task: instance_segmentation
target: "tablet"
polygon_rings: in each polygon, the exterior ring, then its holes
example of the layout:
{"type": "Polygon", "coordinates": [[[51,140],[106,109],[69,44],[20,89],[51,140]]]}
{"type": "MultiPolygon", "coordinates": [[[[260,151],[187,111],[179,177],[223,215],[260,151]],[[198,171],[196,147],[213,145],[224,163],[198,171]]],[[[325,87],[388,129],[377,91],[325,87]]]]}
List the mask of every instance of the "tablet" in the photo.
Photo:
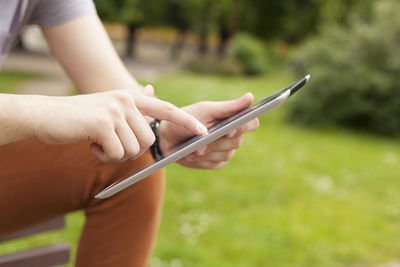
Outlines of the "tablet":
{"type": "Polygon", "coordinates": [[[208,130],[208,134],[201,136],[195,136],[185,141],[166,154],[161,158],[157,158],[154,163],[152,163],[117,181],[103,190],[94,197],[100,199],[107,198],[145,178],[151,174],[172,163],[179,160],[200,148],[212,142],[225,135],[231,131],[279,106],[284,102],[299,89],[309,81],[311,75],[307,75],[302,79],[288,86],[258,102],[209,128],[208,130]]]}

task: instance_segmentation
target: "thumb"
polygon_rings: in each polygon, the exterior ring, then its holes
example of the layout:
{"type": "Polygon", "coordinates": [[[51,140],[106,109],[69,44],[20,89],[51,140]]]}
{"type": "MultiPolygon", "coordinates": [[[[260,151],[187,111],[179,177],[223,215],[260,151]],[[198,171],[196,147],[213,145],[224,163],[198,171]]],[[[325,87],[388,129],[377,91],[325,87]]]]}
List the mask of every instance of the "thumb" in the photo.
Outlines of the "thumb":
{"type": "Polygon", "coordinates": [[[254,97],[252,93],[249,92],[237,99],[227,101],[217,102],[213,102],[214,107],[213,112],[213,117],[216,119],[223,119],[228,117],[250,106],[254,99],[254,97]]]}

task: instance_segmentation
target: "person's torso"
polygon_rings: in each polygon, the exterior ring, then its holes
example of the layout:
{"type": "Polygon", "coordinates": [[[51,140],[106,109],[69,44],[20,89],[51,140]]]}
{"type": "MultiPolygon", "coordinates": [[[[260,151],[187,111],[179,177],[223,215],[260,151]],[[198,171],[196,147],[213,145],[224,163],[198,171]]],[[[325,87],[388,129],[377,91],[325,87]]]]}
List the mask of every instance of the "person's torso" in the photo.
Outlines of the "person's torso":
{"type": "Polygon", "coordinates": [[[25,24],[29,23],[35,7],[39,0],[0,0],[0,69],[9,50],[21,27],[25,24]]]}

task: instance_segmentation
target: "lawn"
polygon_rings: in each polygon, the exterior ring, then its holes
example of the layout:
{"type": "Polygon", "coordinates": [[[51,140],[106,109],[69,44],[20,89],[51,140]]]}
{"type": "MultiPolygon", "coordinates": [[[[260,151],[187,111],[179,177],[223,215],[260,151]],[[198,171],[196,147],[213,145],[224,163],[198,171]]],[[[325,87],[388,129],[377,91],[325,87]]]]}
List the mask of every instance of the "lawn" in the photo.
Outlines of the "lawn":
{"type": "MultiPolygon", "coordinates": [[[[321,131],[296,127],[283,122],[285,105],[261,118],[261,126],[259,130],[246,136],[243,146],[224,169],[217,171],[205,171],[186,169],[177,165],[167,167],[168,183],[163,216],[155,253],[151,264],[153,267],[206,266],[374,266],[400,259],[400,178],[400,141],[334,129],[321,131]]],[[[261,78],[219,77],[180,73],[163,77],[154,83],[157,95],[178,105],[182,105],[205,99],[218,100],[234,98],[250,90],[259,99],[296,79],[290,75],[273,73],[261,78]]],[[[75,249],[79,234],[79,230],[84,221],[82,213],[78,212],[68,216],[68,226],[65,230],[0,245],[0,254],[11,252],[34,245],[64,240],[73,244],[75,249]]],[[[300,91],[294,97],[302,97],[300,91]]]]}
{"type": "Polygon", "coordinates": [[[24,73],[6,72],[0,72],[0,93],[11,93],[16,91],[17,86],[25,81],[26,81],[35,77],[35,75],[28,74],[24,73]]]}

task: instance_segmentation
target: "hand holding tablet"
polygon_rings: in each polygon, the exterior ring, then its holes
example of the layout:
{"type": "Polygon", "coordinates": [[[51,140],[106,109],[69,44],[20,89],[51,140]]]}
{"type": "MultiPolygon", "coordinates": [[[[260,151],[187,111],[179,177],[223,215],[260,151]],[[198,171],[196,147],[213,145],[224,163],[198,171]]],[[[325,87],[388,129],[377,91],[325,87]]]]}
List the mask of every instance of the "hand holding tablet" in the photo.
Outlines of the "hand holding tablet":
{"type": "MultiPolygon", "coordinates": [[[[251,106],[239,111],[233,115],[217,123],[209,128],[208,134],[201,136],[194,136],[179,144],[174,147],[167,149],[169,150],[163,157],[158,159],[153,163],[148,165],[126,177],[122,178],[105,189],[96,195],[95,197],[101,199],[109,197],[131,185],[143,179],[149,175],[166,166],[181,159],[202,147],[216,140],[267,112],[279,106],[284,102],[299,89],[307,83],[310,77],[308,74],[307,76],[283,89],[251,106]]],[[[215,121],[219,121],[217,117],[215,121]]]]}
{"type": "MultiPolygon", "coordinates": [[[[181,159],[177,161],[180,165],[191,168],[202,169],[217,169],[222,168],[233,155],[236,149],[240,147],[243,134],[258,129],[258,119],[256,118],[224,136],[207,145],[202,147],[181,159]]],[[[208,128],[250,106],[254,99],[252,93],[248,93],[237,99],[226,101],[202,101],[183,107],[182,109],[196,118],[208,128]]],[[[162,153],[167,154],[178,145],[194,135],[182,127],[167,121],[163,121],[159,128],[159,140],[162,153]]]]}

